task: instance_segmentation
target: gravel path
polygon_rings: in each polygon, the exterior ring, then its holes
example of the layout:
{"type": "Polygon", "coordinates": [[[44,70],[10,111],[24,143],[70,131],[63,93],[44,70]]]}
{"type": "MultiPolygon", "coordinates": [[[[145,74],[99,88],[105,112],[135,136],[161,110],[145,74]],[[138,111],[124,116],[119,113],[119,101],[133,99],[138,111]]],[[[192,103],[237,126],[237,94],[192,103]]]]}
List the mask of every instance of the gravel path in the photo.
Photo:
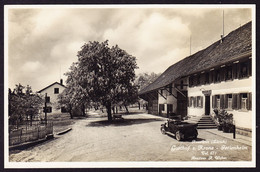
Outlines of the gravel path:
{"type": "Polygon", "coordinates": [[[72,131],[60,136],[55,135],[55,139],[20,152],[12,152],[9,157],[9,161],[20,162],[79,162],[106,161],[104,162],[115,161],[207,161],[211,160],[216,161],[251,161],[251,147],[217,135],[213,134],[207,130],[199,130],[198,140],[194,142],[189,141],[179,142],[172,137],[160,134],[160,126],[167,119],[147,114],[125,115],[123,120],[118,120],[109,125],[106,117],[101,117],[97,114],[91,113],[89,118],[76,121],[72,126],[72,131]]]}

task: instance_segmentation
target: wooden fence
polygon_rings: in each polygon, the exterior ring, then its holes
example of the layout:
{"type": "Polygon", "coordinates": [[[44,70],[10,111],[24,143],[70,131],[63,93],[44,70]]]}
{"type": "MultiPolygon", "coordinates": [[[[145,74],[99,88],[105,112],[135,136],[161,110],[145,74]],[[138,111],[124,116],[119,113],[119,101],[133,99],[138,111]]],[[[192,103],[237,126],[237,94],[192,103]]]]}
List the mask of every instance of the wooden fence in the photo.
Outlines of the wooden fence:
{"type": "Polygon", "coordinates": [[[9,146],[21,144],[27,142],[35,141],[37,140],[47,138],[45,137],[49,134],[53,134],[53,123],[51,122],[52,123],[47,123],[47,125],[42,125],[38,124],[31,127],[14,130],[9,132],[9,146]]]}

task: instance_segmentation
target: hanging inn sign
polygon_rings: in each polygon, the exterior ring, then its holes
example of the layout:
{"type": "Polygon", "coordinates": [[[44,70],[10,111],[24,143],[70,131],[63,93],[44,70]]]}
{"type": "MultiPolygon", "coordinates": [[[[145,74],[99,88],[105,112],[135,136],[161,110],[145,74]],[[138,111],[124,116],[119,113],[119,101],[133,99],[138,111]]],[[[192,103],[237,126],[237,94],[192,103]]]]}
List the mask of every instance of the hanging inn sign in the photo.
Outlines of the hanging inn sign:
{"type": "Polygon", "coordinates": [[[210,96],[212,91],[210,90],[205,90],[201,92],[206,96],[210,96]]]}

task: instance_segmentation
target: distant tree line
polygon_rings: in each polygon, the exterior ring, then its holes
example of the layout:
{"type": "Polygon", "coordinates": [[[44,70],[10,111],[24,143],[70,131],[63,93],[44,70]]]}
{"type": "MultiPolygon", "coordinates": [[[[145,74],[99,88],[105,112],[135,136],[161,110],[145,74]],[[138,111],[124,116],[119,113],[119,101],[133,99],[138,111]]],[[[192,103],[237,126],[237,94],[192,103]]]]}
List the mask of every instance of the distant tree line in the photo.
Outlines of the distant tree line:
{"type": "Polygon", "coordinates": [[[136,85],[138,85],[138,91],[142,90],[143,89],[147,86],[153,82],[162,74],[159,74],[161,73],[157,74],[153,72],[150,73],[146,72],[145,73],[141,73],[137,75],[135,82],[136,82],[136,85]]]}

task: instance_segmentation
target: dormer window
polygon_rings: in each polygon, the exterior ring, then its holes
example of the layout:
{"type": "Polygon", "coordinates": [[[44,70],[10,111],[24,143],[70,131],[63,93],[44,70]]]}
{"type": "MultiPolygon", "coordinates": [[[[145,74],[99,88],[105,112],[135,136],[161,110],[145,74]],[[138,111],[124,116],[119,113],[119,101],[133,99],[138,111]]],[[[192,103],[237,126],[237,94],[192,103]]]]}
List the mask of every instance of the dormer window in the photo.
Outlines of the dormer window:
{"type": "Polygon", "coordinates": [[[59,94],[59,88],[54,88],[54,94],[59,94]]]}

